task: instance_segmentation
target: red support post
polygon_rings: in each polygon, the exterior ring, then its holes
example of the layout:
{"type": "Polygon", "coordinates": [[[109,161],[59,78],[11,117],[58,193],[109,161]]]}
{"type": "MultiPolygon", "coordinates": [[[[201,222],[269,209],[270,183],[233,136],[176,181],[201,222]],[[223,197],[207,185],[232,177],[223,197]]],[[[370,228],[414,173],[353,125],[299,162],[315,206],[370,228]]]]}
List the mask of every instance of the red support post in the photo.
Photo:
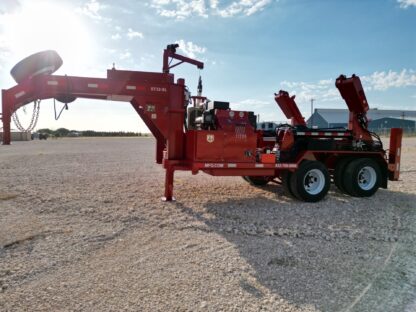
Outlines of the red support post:
{"type": "Polygon", "coordinates": [[[402,141],[403,129],[401,128],[391,128],[390,138],[389,159],[389,180],[396,181],[399,179],[400,171],[400,167],[401,151],[402,141]]]}
{"type": "Polygon", "coordinates": [[[10,145],[11,141],[11,127],[10,129],[11,121],[11,109],[9,106],[10,104],[6,94],[6,90],[2,90],[2,113],[3,133],[3,145],[10,145]]]}
{"type": "Polygon", "coordinates": [[[163,138],[156,138],[156,163],[158,164],[162,164],[163,162],[163,152],[166,146],[166,140],[163,138]]]}
{"type": "Polygon", "coordinates": [[[166,167],[165,182],[165,196],[161,199],[164,201],[174,201],[175,199],[173,196],[173,190],[174,174],[174,170],[171,165],[167,165],[166,167]]]}

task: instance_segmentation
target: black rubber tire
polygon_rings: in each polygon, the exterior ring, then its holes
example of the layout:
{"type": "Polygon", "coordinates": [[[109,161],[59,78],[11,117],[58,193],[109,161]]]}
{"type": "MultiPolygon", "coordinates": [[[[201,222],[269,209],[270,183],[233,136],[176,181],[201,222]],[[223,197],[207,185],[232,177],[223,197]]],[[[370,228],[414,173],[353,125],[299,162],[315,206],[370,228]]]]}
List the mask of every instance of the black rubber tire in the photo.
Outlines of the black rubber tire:
{"type": "Polygon", "coordinates": [[[336,165],[335,167],[334,174],[333,179],[334,177],[334,183],[339,190],[344,193],[346,193],[344,185],[344,178],[345,170],[346,166],[350,163],[352,159],[350,158],[344,158],[340,160],[339,160],[336,165]]]}
{"type": "Polygon", "coordinates": [[[297,198],[295,194],[293,192],[290,185],[291,175],[292,177],[292,172],[288,171],[284,171],[281,175],[281,180],[283,189],[285,193],[289,196],[293,198],[297,198]]]}
{"type": "Polygon", "coordinates": [[[258,176],[244,176],[243,179],[244,179],[251,184],[255,186],[263,186],[268,184],[270,180],[270,177],[264,176],[266,177],[258,176]]]}
{"type": "Polygon", "coordinates": [[[31,55],[22,60],[13,67],[10,73],[16,82],[20,83],[25,80],[34,76],[42,74],[46,75],[54,73],[57,70],[62,66],[63,62],[61,58],[57,52],[52,50],[47,50],[45,51],[39,52],[31,55]]]}
{"type": "Polygon", "coordinates": [[[300,165],[296,171],[291,175],[290,184],[291,189],[294,195],[300,200],[307,202],[315,202],[319,201],[325,197],[329,190],[330,186],[330,176],[328,170],[324,164],[318,161],[303,161],[300,165]],[[316,170],[321,171],[324,185],[323,185],[322,190],[315,194],[312,194],[306,190],[305,186],[305,177],[309,174],[311,170],[316,170]]]}
{"type": "Polygon", "coordinates": [[[381,180],[382,178],[380,166],[377,163],[377,162],[369,158],[364,158],[360,159],[356,159],[350,162],[345,169],[343,184],[346,192],[350,195],[356,197],[369,197],[373,195],[377,191],[381,184],[381,180]],[[359,172],[365,167],[369,167],[373,168],[376,176],[375,178],[376,180],[374,186],[367,190],[362,188],[359,183],[359,172]]]}

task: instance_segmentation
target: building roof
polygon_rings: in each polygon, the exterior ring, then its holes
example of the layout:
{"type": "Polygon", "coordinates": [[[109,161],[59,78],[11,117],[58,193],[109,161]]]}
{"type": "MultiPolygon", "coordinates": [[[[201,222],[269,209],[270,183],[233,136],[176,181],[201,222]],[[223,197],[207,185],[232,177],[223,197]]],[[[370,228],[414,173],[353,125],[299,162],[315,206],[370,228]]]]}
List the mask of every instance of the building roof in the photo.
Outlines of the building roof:
{"type": "Polygon", "coordinates": [[[349,111],[345,109],[321,109],[317,108],[319,109],[315,109],[315,113],[317,113],[325,120],[329,123],[348,123],[349,115],[349,111]]]}
{"type": "MultiPolygon", "coordinates": [[[[388,117],[393,118],[407,119],[408,120],[416,119],[416,111],[404,110],[388,110],[370,109],[367,113],[368,119],[375,120],[388,117]]],[[[348,121],[349,111],[346,109],[326,109],[316,108],[315,112],[322,116],[327,122],[332,123],[347,123],[348,121]]]]}

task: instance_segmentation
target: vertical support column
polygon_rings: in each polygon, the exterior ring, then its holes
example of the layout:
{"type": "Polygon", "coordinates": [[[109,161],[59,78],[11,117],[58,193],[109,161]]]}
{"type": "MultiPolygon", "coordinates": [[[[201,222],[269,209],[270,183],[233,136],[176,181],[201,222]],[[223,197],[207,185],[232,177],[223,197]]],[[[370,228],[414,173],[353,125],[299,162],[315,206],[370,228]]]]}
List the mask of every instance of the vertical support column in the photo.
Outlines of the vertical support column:
{"type": "Polygon", "coordinates": [[[156,163],[161,164],[162,164],[163,160],[163,152],[165,148],[165,142],[164,138],[156,138],[156,163]]]}
{"type": "Polygon", "coordinates": [[[389,180],[397,181],[399,179],[400,171],[401,148],[402,143],[402,139],[403,129],[401,128],[391,128],[390,137],[389,161],[389,180]]]}
{"type": "Polygon", "coordinates": [[[169,131],[167,139],[167,144],[168,160],[182,160],[184,157],[184,146],[185,146],[183,129],[184,125],[184,117],[185,113],[184,102],[184,95],[185,79],[178,79],[177,84],[172,86],[170,93],[169,112],[168,110],[169,118],[169,123],[168,127],[169,131]]]}
{"type": "Polygon", "coordinates": [[[11,130],[10,126],[11,122],[11,107],[9,107],[10,104],[6,94],[6,90],[2,90],[2,113],[3,133],[3,145],[10,145],[11,139],[11,130]]]}
{"type": "Polygon", "coordinates": [[[167,49],[165,49],[163,55],[163,65],[162,72],[165,73],[169,73],[169,63],[168,65],[169,57],[170,53],[169,52],[167,49]]]}
{"type": "Polygon", "coordinates": [[[165,196],[161,199],[164,201],[175,201],[175,199],[173,196],[173,190],[174,174],[174,170],[171,165],[167,165],[166,167],[165,184],[165,196]]]}

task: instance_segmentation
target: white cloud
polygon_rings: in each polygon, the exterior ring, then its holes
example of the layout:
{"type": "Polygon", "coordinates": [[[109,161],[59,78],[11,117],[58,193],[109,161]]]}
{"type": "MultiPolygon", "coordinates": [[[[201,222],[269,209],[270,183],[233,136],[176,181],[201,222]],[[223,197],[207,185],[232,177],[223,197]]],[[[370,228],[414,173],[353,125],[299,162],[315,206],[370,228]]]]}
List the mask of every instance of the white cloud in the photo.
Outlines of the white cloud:
{"type": "Polygon", "coordinates": [[[234,109],[239,110],[250,110],[263,109],[266,107],[271,105],[271,102],[257,99],[253,99],[249,98],[251,99],[246,99],[235,103],[231,103],[231,107],[234,109]]]}
{"type": "Polygon", "coordinates": [[[205,0],[194,0],[190,1],[182,0],[151,0],[151,6],[157,10],[158,14],[162,16],[167,17],[175,18],[179,20],[182,20],[194,14],[205,18],[208,17],[207,13],[207,9],[205,5],[205,0]]]}
{"type": "Polygon", "coordinates": [[[102,20],[103,18],[99,11],[102,11],[105,7],[105,6],[96,0],[89,0],[81,7],[76,9],[76,11],[89,17],[95,20],[102,20]]]}
{"type": "Polygon", "coordinates": [[[210,0],[210,6],[212,9],[216,9],[218,6],[219,0],[210,0]]]}
{"type": "Polygon", "coordinates": [[[313,98],[325,102],[341,99],[337,89],[335,87],[333,79],[327,79],[325,80],[321,80],[316,83],[298,82],[291,82],[285,81],[281,82],[281,86],[286,89],[289,88],[289,93],[292,95],[296,95],[297,102],[306,102],[313,98]]]}
{"type": "Polygon", "coordinates": [[[131,56],[131,52],[128,50],[126,50],[120,54],[119,57],[122,60],[130,60],[132,55],[131,56]]]}
{"type": "Polygon", "coordinates": [[[221,1],[217,0],[151,0],[151,7],[155,8],[160,16],[174,18],[179,20],[183,20],[188,17],[195,15],[206,18],[210,15],[217,15],[226,18],[240,15],[245,16],[249,16],[261,11],[269,5],[273,0],[241,0],[235,1],[230,4],[221,4],[221,1]]]}
{"type": "Polygon", "coordinates": [[[255,3],[251,4],[249,4],[247,8],[245,9],[245,13],[248,17],[249,16],[258,12],[262,10],[269,4],[270,4],[271,0],[263,0],[259,1],[250,1],[255,3]]]}
{"type": "Polygon", "coordinates": [[[132,30],[134,29],[129,28],[127,34],[128,39],[131,40],[135,38],[140,38],[141,40],[144,36],[143,35],[143,33],[132,30]]]}
{"type": "Polygon", "coordinates": [[[241,0],[235,2],[216,11],[216,14],[223,17],[232,17],[238,15],[242,15],[249,16],[263,10],[267,6],[271,3],[271,0],[241,0]]]}
{"type": "Polygon", "coordinates": [[[369,76],[365,76],[361,78],[364,83],[369,87],[369,90],[373,89],[376,90],[386,90],[390,88],[395,88],[412,86],[416,86],[416,72],[413,70],[404,69],[400,72],[391,71],[385,72],[386,71],[379,72],[375,72],[369,76]]]}
{"type": "Polygon", "coordinates": [[[2,0],[0,3],[0,14],[3,13],[9,13],[13,12],[21,6],[20,0],[2,0]]]}
{"type": "MultiPolygon", "coordinates": [[[[293,82],[285,81],[281,82],[282,88],[287,89],[291,95],[296,95],[297,102],[306,102],[313,98],[321,102],[329,102],[336,101],[341,99],[340,95],[336,87],[333,79],[324,79],[326,80],[321,80],[315,83],[301,82],[293,82]]],[[[403,69],[402,71],[398,72],[390,70],[390,71],[375,72],[369,75],[362,76],[360,77],[365,91],[384,91],[392,88],[411,87],[416,87],[416,71],[409,69],[403,69]]]]}
{"type": "Polygon", "coordinates": [[[121,40],[124,35],[127,39],[132,40],[136,38],[140,38],[140,39],[144,38],[144,37],[143,33],[136,31],[131,28],[128,28],[127,32],[123,30],[120,26],[116,26],[115,28],[117,32],[109,37],[113,40],[121,40]],[[121,35],[122,33],[123,35],[123,36],[121,35]]]}
{"type": "Polygon", "coordinates": [[[398,0],[396,1],[400,4],[400,8],[406,9],[412,6],[416,6],[416,0],[398,0]]]}
{"type": "Polygon", "coordinates": [[[204,47],[199,46],[190,41],[187,42],[182,39],[175,42],[179,44],[179,50],[180,50],[187,56],[191,58],[196,58],[197,56],[205,53],[207,49],[204,47]]]}

